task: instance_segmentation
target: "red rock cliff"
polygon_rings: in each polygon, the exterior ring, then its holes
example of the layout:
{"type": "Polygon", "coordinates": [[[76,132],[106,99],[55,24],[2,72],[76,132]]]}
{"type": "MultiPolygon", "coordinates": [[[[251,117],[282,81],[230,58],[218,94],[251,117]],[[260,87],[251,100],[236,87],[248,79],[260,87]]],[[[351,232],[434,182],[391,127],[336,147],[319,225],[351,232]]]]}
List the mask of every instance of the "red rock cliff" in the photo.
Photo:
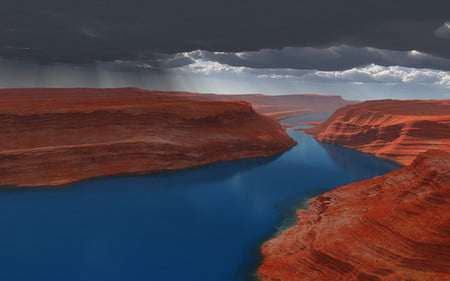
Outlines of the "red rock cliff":
{"type": "Polygon", "coordinates": [[[355,149],[397,162],[405,165],[412,162],[418,153],[431,149],[439,149],[450,152],[450,100],[410,100],[406,101],[394,100],[379,100],[375,101],[369,101],[357,104],[349,105],[337,110],[329,119],[312,129],[305,131],[312,134],[320,141],[355,149]]]}
{"type": "Polygon", "coordinates": [[[136,173],[145,173],[184,168],[219,161],[272,155],[286,150],[295,144],[280,125],[270,118],[257,114],[247,102],[200,101],[162,93],[131,89],[28,89],[0,90],[0,185],[30,186],[47,185],[58,185],[99,176],[136,173]]]}
{"type": "Polygon", "coordinates": [[[450,154],[442,151],[432,150],[421,154],[408,166],[379,177],[343,186],[309,200],[309,209],[298,211],[297,225],[285,231],[275,238],[265,243],[262,248],[264,260],[257,273],[262,281],[331,281],[355,280],[360,281],[398,280],[421,281],[450,280],[450,154]]]}

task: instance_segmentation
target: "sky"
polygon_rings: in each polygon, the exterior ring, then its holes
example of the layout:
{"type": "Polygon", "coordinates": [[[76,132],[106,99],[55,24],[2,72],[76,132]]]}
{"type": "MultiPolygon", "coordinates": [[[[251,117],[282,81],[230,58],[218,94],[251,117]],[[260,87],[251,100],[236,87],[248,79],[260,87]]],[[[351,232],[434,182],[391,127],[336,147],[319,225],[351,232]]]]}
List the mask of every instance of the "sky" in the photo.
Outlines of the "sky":
{"type": "Polygon", "coordinates": [[[411,1],[397,0],[318,0],[312,1],[294,0],[225,1],[147,0],[84,0],[72,1],[40,0],[3,0],[0,15],[0,88],[33,87],[136,87],[148,89],[234,94],[238,93],[291,94],[311,93],[322,94],[339,94],[345,98],[361,100],[386,98],[405,99],[450,99],[450,4],[448,0],[411,1]]]}

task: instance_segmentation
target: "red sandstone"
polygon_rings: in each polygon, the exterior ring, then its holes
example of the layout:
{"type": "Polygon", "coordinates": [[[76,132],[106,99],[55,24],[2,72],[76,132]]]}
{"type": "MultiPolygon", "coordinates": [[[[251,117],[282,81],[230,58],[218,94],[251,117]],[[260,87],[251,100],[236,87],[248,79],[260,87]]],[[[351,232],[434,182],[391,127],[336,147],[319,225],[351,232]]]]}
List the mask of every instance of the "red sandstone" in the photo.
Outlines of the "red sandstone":
{"type": "Polygon", "coordinates": [[[272,155],[286,150],[295,144],[278,122],[255,112],[249,103],[240,101],[229,102],[208,100],[196,100],[194,95],[188,98],[182,95],[127,88],[128,89],[10,89],[0,90],[0,121],[2,130],[0,136],[0,185],[25,186],[58,185],[100,176],[137,173],[146,173],[190,167],[220,161],[272,155]]]}
{"type": "Polygon", "coordinates": [[[297,225],[287,230],[264,244],[262,250],[265,259],[257,272],[262,281],[377,281],[381,280],[390,281],[405,280],[414,281],[437,281],[450,280],[450,154],[439,150],[432,150],[420,154],[410,165],[379,177],[343,186],[308,201],[309,209],[298,211],[297,225]]]}
{"type": "Polygon", "coordinates": [[[311,129],[305,131],[314,135],[317,140],[359,150],[383,158],[389,159],[405,165],[412,162],[418,153],[431,149],[439,149],[450,152],[450,100],[409,100],[405,101],[395,100],[377,100],[356,104],[348,105],[338,110],[326,121],[311,129]]]}

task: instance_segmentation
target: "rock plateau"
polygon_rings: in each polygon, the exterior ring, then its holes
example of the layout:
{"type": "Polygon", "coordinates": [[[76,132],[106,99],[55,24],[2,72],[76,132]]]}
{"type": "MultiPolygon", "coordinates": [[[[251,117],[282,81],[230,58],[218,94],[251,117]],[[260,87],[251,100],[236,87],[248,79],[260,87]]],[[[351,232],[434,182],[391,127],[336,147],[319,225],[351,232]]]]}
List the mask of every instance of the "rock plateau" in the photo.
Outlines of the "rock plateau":
{"type": "Polygon", "coordinates": [[[101,176],[157,172],[201,165],[213,162],[271,155],[285,151],[295,144],[279,123],[270,118],[256,113],[249,103],[241,101],[228,101],[201,100],[177,94],[147,91],[131,88],[123,89],[0,89],[0,186],[26,186],[59,185],[101,176]]]}

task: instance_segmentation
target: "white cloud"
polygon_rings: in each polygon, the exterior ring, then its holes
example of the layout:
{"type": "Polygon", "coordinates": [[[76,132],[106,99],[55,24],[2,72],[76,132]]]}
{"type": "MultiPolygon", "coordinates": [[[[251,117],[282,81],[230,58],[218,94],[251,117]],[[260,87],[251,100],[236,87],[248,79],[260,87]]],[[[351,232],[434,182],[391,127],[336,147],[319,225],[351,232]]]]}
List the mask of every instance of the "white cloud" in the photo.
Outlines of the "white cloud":
{"type": "Polygon", "coordinates": [[[443,77],[441,81],[440,80],[440,84],[441,84],[450,88],[450,75],[446,75],[448,76],[443,77]]]}
{"type": "Polygon", "coordinates": [[[262,49],[258,51],[241,52],[237,53],[229,52],[213,52],[202,50],[198,50],[182,53],[188,58],[195,60],[200,59],[206,61],[217,62],[231,66],[240,67],[245,67],[257,69],[303,69],[329,71],[333,71],[344,70],[368,65],[372,63],[377,65],[390,66],[396,65],[415,68],[425,68],[450,70],[450,60],[446,58],[431,55],[418,50],[394,50],[380,49],[369,47],[354,47],[346,45],[339,45],[326,48],[298,47],[287,47],[280,49],[262,49]]]}
{"type": "MultiPolygon", "coordinates": [[[[248,75],[261,80],[272,81],[286,80],[304,82],[312,82],[314,81],[323,83],[330,82],[350,82],[359,85],[363,83],[405,84],[430,84],[450,87],[450,72],[439,70],[420,68],[414,68],[398,66],[383,66],[372,64],[366,66],[353,68],[341,71],[330,71],[308,70],[265,68],[254,68],[238,66],[232,66],[216,61],[208,60],[204,51],[194,51],[183,55],[192,59],[193,63],[177,68],[171,69],[178,73],[204,75],[212,76],[217,75],[248,75]]],[[[422,56],[422,53],[414,50],[410,52],[410,56],[422,56]]]]}
{"type": "Polygon", "coordinates": [[[450,86],[450,72],[435,70],[410,68],[395,66],[385,67],[372,64],[365,67],[359,68],[354,68],[342,71],[315,71],[308,76],[313,77],[318,77],[327,80],[341,80],[353,82],[372,83],[409,83],[432,84],[439,84],[445,86],[450,86]]]}
{"type": "Polygon", "coordinates": [[[265,74],[257,75],[257,78],[260,79],[294,79],[299,78],[298,76],[290,75],[281,74],[277,74],[271,73],[273,74],[265,74]]]}
{"type": "Polygon", "coordinates": [[[235,67],[224,64],[222,64],[218,62],[213,62],[200,59],[195,59],[194,63],[187,65],[189,66],[181,67],[180,70],[185,71],[190,71],[196,73],[202,74],[233,73],[240,73],[242,72],[247,68],[243,67],[235,67]]]}

